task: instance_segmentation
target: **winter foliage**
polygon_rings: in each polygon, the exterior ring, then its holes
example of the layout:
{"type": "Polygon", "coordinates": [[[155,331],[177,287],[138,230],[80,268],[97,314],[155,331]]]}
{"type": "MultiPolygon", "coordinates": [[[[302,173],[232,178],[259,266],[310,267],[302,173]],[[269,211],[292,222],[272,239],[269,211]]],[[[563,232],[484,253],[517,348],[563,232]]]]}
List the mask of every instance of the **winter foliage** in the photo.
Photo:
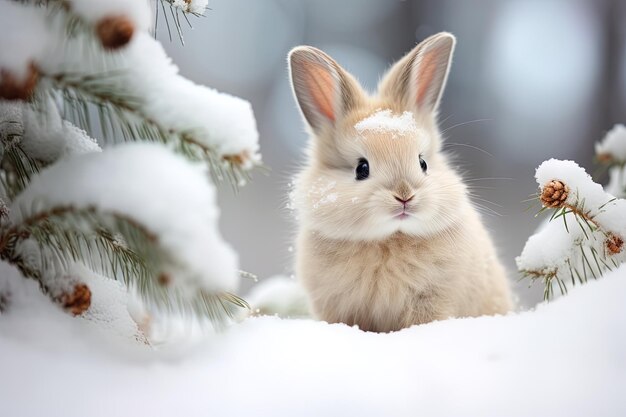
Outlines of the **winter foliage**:
{"type": "MultiPolygon", "coordinates": [[[[239,279],[236,255],[217,230],[218,211],[212,179],[229,179],[236,187],[260,161],[255,120],[249,102],[184,79],[150,32],[155,18],[149,0],[109,1],[74,0],[42,2],[1,2],[0,22],[6,34],[0,41],[0,121],[1,156],[0,258],[16,267],[23,279],[32,278],[49,298],[70,313],[88,320],[106,316],[107,303],[96,306],[100,290],[132,300],[134,315],[111,299],[111,316],[119,316],[116,308],[134,323],[133,340],[150,343],[147,322],[166,313],[209,319],[219,327],[247,303],[234,295],[239,279]],[[119,281],[114,286],[101,284],[105,280],[119,281]]],[[[170,9],[172,18],[179,19],[181,13],[202,14],[207,1],[170,2],[163,0],[155,3],[170,9]]],[[[0,291],[4,311],[9,312],[20,301],[7,283],[5,292],[0,291]]]]}
{"type": "MultiPolygon", "coordinates": [[[[616,268],[626,260],[624,241],[626,237],[626,200],[617,197],[606,191],[587,174],[585,170],[572,161],[563,161],[552,159],[541,164],[535,173],[540,192],[540,200],[543,206],[542,211],[552,210],[552,215],[547,223],[534,235],[529,238],[521,254],[517,259],[517,265],[521,272],[533,280],[542,280],[545,285],[544,295],[546,299],[551,297],[557,284],[561,293],[567,292],[568,287],[585,282],[592,278],[596,279],[606,272],[616,268]]],[[[623,164],[615,161],[623,161],[626,138],[624,128],[620,125],[609,132],[604,140],[595,147],[600,161],[612,161],[611,170],[618,173],[611,176],[611,183],[606,187],[610,190],[620,190],[620,186],[616,186],[615,181],[620,182],[623,176],[623,164]]]]}

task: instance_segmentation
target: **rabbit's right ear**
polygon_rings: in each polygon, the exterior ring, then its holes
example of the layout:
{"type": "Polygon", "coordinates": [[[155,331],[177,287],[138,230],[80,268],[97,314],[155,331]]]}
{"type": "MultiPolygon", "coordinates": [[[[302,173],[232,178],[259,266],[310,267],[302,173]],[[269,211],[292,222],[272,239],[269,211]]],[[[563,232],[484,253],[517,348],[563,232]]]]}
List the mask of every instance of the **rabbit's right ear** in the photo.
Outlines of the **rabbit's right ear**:
{"type": "Polygon", "coordinates": [[[336,121],[345,115],[347,111],[354,107],[359,99],[361,92],[360,87],[354,79],[330,57],[320,50],[309,46],[300,46],[291,50],[288,57],[291,83],[296,100],[305,119],[315,133],[319,133],[323,130],[334,126],[336,121]]]}

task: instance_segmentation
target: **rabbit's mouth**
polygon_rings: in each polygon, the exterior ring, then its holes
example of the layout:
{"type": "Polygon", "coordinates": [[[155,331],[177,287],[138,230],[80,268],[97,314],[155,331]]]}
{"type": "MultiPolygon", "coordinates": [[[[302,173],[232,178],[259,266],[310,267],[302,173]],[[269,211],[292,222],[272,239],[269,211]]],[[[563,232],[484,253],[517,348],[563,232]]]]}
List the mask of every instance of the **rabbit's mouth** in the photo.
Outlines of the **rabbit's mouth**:
{"type": "Polygon", "coordinates": [[[395,219],[404,220],[414,216],[414,215],[410,210],[408,207],[404,206],[393,213],[393,218],[395,219]]]}

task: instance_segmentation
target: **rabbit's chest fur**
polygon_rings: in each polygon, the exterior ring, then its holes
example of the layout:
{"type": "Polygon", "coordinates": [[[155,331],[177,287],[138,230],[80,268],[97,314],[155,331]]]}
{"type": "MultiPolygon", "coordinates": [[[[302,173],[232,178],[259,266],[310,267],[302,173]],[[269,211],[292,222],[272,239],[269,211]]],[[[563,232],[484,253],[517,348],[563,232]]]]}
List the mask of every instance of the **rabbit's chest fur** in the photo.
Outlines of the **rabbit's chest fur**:
{"type": "Polygon", "coordinates": [[[362,330],[381,331],[393,331],[412,325],[455,316],[473,316],[506,312],[510,307],[504,272],[495,258],[495,254],[472,248],[485,247],[480,235],[471,237],[476,241],[474,246],[466,244],[467,235],[462,228],[435,239],[419,239],[400,234],[396,234],[383,241],[369,243],[331,240],[322,237],[313,232],[301,231],[298,248],[312,256],[298,258],[298,274],[309,295],[314,314],[323,320],[358,325],[362,330]]]}

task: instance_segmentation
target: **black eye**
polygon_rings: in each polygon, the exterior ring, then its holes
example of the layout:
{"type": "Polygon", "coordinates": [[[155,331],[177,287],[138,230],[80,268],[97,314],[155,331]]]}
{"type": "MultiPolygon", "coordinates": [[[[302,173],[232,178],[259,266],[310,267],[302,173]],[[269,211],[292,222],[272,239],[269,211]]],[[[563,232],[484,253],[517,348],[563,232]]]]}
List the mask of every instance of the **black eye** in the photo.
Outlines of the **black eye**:
{"type": "Polygon", "coordinates": [[[369,177],[369,165],[367,160],[363,158],[359,159],[358,164],[355,171],[356,171],[356,180],[363,180],[369,177]]]}
{"type": "Polygon", "coordinates": [[[426,162],[421,156],[419,160],[420,162],[420,166],[423,172],[426,173],[428,167],[426,162]]]}

